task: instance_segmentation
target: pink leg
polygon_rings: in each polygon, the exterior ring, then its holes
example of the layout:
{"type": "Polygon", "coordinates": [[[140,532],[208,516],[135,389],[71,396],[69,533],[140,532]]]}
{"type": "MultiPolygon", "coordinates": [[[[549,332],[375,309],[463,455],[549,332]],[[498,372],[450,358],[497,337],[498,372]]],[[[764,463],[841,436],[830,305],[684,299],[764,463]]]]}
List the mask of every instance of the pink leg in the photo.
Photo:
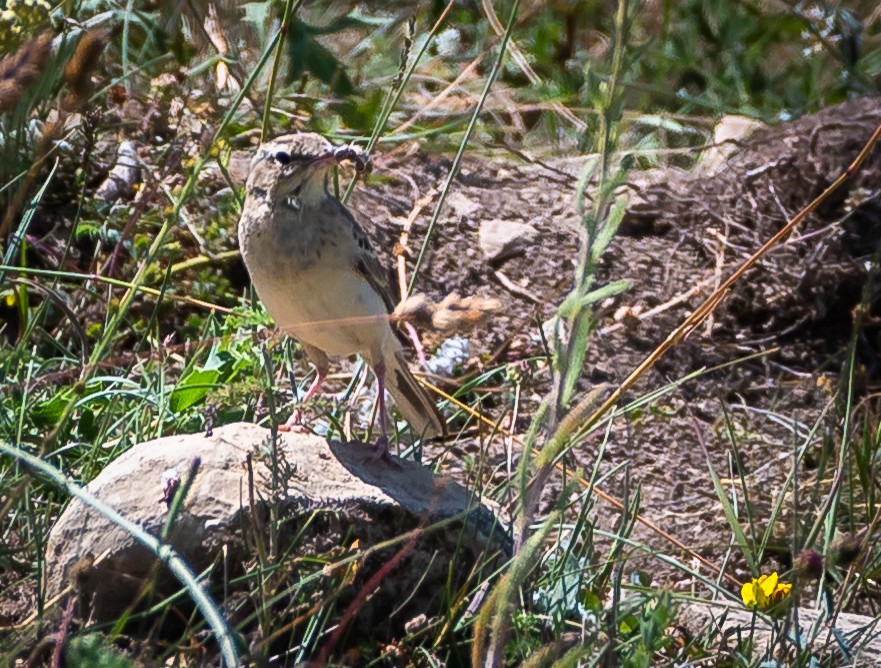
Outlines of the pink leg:
{"type": "Polygon", "coordinates": [[[328,368],[319,366],[316,370],[316,376],[306,393],[295,408],[291,416],[282,427],[282,431],[288,431],[305,432],[302,424],[303,416],[302,406],[310,401],[317,393],[323,384],[328,372],[328,368]]]}
{"type": "Polygon", "coordinates": [[[300,401],[300,403],[308,403],[318,391],[325,381],[327,374],[327,369],[318,368],[315,378],[304,396],[300,401]]]}
{"type": "Polygon", "coordinates": [[[427,366],[427,361],[423,347],[420,342],[418,334],[414,326],[409,322],[405,320],[404,325],[415,347],[420,368],[425,369],[427,366]]]}
{"type": "Polygon", "coordinates": [[[388,437],[384,378],[385,370],[384,365],[381,361],[373,369],[377,379],[379,398],[380,437],[374,447],[377,453],[384,459],[389,457],[389,441],[388,437]]]}

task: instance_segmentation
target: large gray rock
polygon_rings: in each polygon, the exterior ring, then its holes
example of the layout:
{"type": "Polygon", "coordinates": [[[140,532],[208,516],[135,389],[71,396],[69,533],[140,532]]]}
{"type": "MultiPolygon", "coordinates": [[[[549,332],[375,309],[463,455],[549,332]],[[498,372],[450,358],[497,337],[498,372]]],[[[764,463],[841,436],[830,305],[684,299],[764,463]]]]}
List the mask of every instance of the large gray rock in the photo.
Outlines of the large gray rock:
{"type": "MultiPolygon", "coordinates": [[[[413,461],[381,460],[366,446],[331,443],[312,435],[279,434],[274,468],[271,431],[252,424],[238,423],[219,428],[210,437],[200,434],[167,437],[137,445],[112,462],[86,489],[157,537],[166,521],[169,506],[163,499],[169,480],[185,478],[194,458],[200,458],[199,468],[169,540],[197,573],[210,568],[214,584],[249,571],[257,562],[256,542],[259,538],[286,572],[288,587],[300,580],[308,593],[317,597],[346,588],[354,596],[368,579],[407,544],[407,554],[380,583],[380,588],[359,613],[359,622],[399,627],[419,615],[436,614],[452,573],[469,574],[476,565],[486,577],[495,561],[486,554],[507,555],[511,544],[493,511],[456,482],[433,474],[413,461]],[[421,526],[425,530],[413,541],[403,540],[363,558],[355,569],[327,569],[328,565],[347,555],[401,536],[421,526]],[[435,523],[457,517],[462,518],[434,528],[435,523]],[[391,610],[397,610],[397,619],[388,618],[391,610]]],[[[91,604],[90,614],[94,620],[115,619],[136,600],[150,578],[161,595],[179,586],[132,537],[77,499],[72,502],[52,529],[47,546],[47,587],[50,597],[58,594],[74,579],[80,596],[91,604]]]]}
{"type": "Polygon", "coordinates": [[[688,602],[679,610],[679,622],[693,634],[711,633],[710,639],[718,640],[720,648],[727,651],[742,641],[751,649],[753,665],[770,665],[762,662],[775,658],[784,662],[776,665],[785,665],[786,658],[802,654],[802,665],[845,665],[860,668],[881,667],[881,622],[880,618],[851,613],[839,612],[832,623],[823,611],[801,607],[790,610],[786,618],[777,621],[776,628],[765,618],[735,604],[688,602]],[[796,638],[802,642],[801,648],[796,646],[796,638]],[[814,663],[807,663],[809,653],[814,663]]]}

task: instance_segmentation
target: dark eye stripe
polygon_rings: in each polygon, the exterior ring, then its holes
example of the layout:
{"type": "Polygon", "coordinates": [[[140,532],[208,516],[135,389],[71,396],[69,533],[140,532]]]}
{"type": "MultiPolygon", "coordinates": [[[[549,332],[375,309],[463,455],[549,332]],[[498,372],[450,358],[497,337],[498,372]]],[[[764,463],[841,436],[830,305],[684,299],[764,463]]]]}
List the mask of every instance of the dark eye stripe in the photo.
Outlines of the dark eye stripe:
{"type": "Polygon", "coordinates": [[[279,163],[283,165],[287,165],[291,163],[293,157],[288,153],[283,151],[279,151],[275,153],[274,157],[279,163]]]}

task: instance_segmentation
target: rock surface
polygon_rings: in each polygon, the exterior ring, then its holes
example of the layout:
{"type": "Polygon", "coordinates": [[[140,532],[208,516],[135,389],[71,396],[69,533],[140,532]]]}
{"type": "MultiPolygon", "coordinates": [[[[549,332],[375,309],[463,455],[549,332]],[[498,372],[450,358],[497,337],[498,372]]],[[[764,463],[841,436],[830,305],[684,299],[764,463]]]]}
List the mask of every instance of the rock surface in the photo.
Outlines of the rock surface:
{"type": "Polygon", "coordinates": [[[831,626],[828,619],[821,611],[799,607],[790,612],[788,620],[779,620],[777,630],[765,619],[739,607],[714,607],[704,603],[690,602],[680,609],[679,621],[693,633],[704,632],[708,628],[719,634],[720,652],[741,638],[752,640],[753,661],[757,663],[780,655],[782,644],[794,655],[795,643],[790,640],[796,636],[803,640],[802,654],[811,653],[819,665],[845,665],[868,668],[881,665],[881,621],[876,617],[840,612],[831,626]],[[781,634],[787,639],[781,642],[781,634]]]}
{"type": "MultiPolygon", "coordinates": [[[[269,546],[270,505],[276,504],[278,522],[273,533],[279,561],[290,560],[289,584],[313,574],[344,557],[423,526],[424,530],[366,607],[378,612],[380,621],[402,625],[419,614],[433,614],[451,573],[468,573],[485,550],[509,551],[509,539],[490,508],[479,503],[462,485],[436,475],[413,461],[381,461],[366,446],[332,443],[311,435],[278,434],[276,467],[272,467],[272,432],[252,424],[238,423],[219,428],[210,437],[200,434],[166,437],[137,445],[106,467],[86,489],[158,537],[167,518],[166,489],[177,479],[186,478],[195,458],[200,464],[169,540],[197,573],[210,569],[212,583],[219,584],[225,567],[228,579],[247,572],[256,561],[255,540],[258,536],[269,546]],[[465,514],[468,519],[432,526],[436,522],[465,514]],[[399,619],[390,621],[388,611],[400,609],[399,619]]],[[[133,538],[80,501],[74,500],[51,530],[47,550],[47,591],[55,597],[75,578],[79,594],[90,600],[93,619],[114,619],[136,601],[145,581],[154,575],[156,561],[133,538]]],[[[405,540],[357,561],[357,576],[341,582],[334,572],[311,580],[311,594],[347,587],[354,594],[367,578],[409,543],[405,540]]],[[[158,573],[155,583],[160,592],[174,591],[178,585],[166,574],[158,573]]],[[[370,610],[362,610],[358,617],[370,621],[370,610]]]]}
{"type": "Polygon", "coordinates": [[[526,250],[538,235],[538,230],[530,224],[494,219],[480,222],[478,237],[480,247],[486,260],[493,263],[500,263],[514,255],[526,250]]]}

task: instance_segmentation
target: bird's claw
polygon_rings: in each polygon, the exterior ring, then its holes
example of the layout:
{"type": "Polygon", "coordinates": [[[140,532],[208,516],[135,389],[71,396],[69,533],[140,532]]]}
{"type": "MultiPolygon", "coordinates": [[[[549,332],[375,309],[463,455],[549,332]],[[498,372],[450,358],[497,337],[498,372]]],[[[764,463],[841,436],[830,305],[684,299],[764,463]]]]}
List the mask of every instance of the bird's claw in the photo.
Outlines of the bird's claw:
{"type": "Polygon", "coordinates": [[[389,450],[389,442],[387,436],[380,436],[373,447],[374,452],[381,457],[384,458],[390,457],[389,450]]]}
{"type": "Polygon", "coordinates": [[[282,432],[289,433],[307,434],[309,431],[303,423],[303,415],[301,409],[296,408],[289,419],[283,424],[278,426],[278,430],[282,432]]]}

